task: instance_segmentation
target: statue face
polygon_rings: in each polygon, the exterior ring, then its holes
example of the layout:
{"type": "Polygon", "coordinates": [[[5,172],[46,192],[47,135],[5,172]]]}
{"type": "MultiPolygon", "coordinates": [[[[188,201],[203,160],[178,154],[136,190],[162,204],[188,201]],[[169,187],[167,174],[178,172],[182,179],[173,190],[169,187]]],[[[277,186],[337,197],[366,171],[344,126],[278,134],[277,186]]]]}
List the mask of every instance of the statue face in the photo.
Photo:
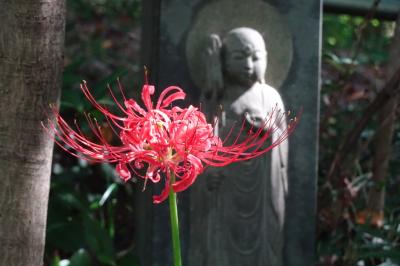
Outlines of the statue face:
{"type": "Polygon", "coordinates": [[[224,72],[230,82],[236,83],[242,86],[250,87],[257,81],[264,83],[264,79],[267,63],[267,54],[265,48],[265,44],[261,36],[256,32],[239,31],[230,33],[224,43],[224,72]]]}

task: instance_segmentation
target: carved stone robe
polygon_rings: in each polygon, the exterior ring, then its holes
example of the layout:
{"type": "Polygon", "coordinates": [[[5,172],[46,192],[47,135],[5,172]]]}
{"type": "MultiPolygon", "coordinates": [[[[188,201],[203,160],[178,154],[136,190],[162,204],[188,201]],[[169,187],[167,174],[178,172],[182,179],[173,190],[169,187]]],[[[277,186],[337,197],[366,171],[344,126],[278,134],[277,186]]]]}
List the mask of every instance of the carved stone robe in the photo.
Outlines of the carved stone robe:
{"type": "MultiPolygon", "coordinates": [[[[287,192],[287,168],[288,144],[286,140],[279,146],[264,155],[251,160],[239,163],[235,163],[223,168],[210,168],[200,177],[192,192],[191,205],[192,209],[191,250],[189,254],[189,265],[228,266],[282,266],[283,230],[285,203],[285,196],[287,192]],[[220,180],[217,188],[210,191],[207,187],[207,182],[214,177],[220,180]]],[[[261,125],[265,118],[270,116],[272,109],[279,109],[284,113],[284,107],[279,93],[273,88],[265,84],[255,83],[252,87],[243,93],[226,90],[226,96],[221,103],[225,112],[220,122],[225,121],[224,125],[218,124],[219,135],[223,140],[234,125],[234,137],[241,126],[245,114],[253,126],[261,125]]],[[[276,125],[280,128],[272,135],[272,140],[276,139],[280,131],[286,127],[286,122],[276,125]]],[[[241,138],[248,138],[249,131],[243,130],[241,138]]]]}

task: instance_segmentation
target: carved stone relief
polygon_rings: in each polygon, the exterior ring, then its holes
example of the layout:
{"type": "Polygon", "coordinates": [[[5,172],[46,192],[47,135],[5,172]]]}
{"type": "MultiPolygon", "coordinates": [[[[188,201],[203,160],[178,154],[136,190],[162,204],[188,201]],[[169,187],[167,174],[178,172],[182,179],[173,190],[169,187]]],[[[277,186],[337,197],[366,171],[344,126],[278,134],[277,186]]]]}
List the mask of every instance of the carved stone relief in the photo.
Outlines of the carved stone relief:
{"type": "MultiPolygon", "coordinates": [[[[217,19],[208,21],[204,18],[213,16],[221,1],[205,7],[200,13],[187,42],[187,57],[193,80],[202,90],[202,109],[208,114],[208,118],[216,123],[216,133],[223,139],[229,134],[237,136],[230,131],[244,120],[249,129],[264,126],[264,121],[278,110],[285,112],[282,98],[276,89],[265,82],[270,79],[277,87],[281,85],[290,67],[292,42],[289,34],[275,9],[262,2],[253,1],[253,8],[260,9],[267,13],[270,21],[269,28],[253,17],[244,15],[238,11],[235,18],[225,20],[219,24],[214,24],[217,19]],[[265,41],[259,29],[262,29],[271,42],[265,41]],[[277,71],[270,70],[266,63],[276,65],[277,71]],[[271,26],[279,37],[267,33],[271,26]],[[276,52],[270,48],[266,47],[276,47],[276,52]],[[228,28],[230,24],[238,27],[228,28]],[[242,25],[255,25],[252,27],[242,25]],[[279,25],[277,29],[272,26],[279,25]]],[[[227,167],[217,169],[209,168],[198,180],[192,191],[191,204],[191,234],[189,246],[189,265],[216,265],[220,266],[231,265],[269,265],[278,266],[282,265],[283,231],[285,207],[285,197],[288,187],[287,169],[288,159],[288,142],[286,141],[270,153],[262,157],[227,167]]],[[[270,125],[277,129],[272,135],[272,139],[276,138],[285,127],[285,123],[270,125]]],[[[249,132],[245,130],[241,133],[243,138],[249,132]]],[[[243,13],[251,11],[242,8],[243,13]]]]}

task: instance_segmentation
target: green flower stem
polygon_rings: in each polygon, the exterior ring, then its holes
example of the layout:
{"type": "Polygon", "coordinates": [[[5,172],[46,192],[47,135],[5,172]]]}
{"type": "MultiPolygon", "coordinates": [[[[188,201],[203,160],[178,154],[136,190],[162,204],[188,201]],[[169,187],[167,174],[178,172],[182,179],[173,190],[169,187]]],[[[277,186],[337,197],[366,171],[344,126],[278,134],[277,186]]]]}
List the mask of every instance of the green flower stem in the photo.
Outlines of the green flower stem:
{"type": "MultiPolygon", "coordinates": [[[[178,215],[177,204],[176,193],[173,191],[172,186],[170,187],[169,198],[170,215],[171,221],[172,243],[173,245],[173,256],[174,266],[182,266],[181,257],[180,241],[179,232],[179,226],[178,215]]],[[[175,178],[174,174],[171,173],[171,184],[175,183],[175,178]]]]}

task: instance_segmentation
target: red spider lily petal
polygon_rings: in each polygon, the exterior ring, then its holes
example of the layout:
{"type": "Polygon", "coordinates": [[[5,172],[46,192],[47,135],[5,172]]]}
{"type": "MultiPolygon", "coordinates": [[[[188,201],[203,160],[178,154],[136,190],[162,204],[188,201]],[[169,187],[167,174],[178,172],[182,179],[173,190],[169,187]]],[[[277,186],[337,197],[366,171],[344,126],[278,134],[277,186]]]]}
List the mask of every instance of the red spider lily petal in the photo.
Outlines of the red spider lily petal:
{"type": "Polygon", "coordinates": [[[173,101],[178,100],[182,100],[184,99],[186,94],[185,94],[181,88],[175,86],[172,86],[168,87],[161,93],[158,101],[156,107],[156,109],[165,108],[173,102],[173,101]],[[165,97],[167,94],[171,92],[172,91],[176,91],[166,98],[165,97]]]}
{"type": "Polygon", "coordinates": [[[151,95],[155,94],[154,93],[154,86],[145,84],[143,87],[142,92],[142,98],[143,102],[149,112],[150,111],[154,108],[153,107],[151,99],[151,95]]]}
{"type": "Polygon", "coordinates": [[[161,178],[159,172],[159,167],[158,165],[150,164],[147,170],[146,174],[146,178],[150,179],[153,183],[155,183],[159,182],[161,178]]]}
{"type": "Polygon", "coordinates": [[[125,105],[128,110],[129,114],[135,116],[135,112],[141,114],[139,115],[145,116],[146,114],[146,112],[141,108],[137,102],[132,99],[129,99],[124,102],[125,105]]]}
{"type": "Polygon", "coordinates": [[[131,177],[131,174],[127,166],[123,163],[118,163],[116,167],[116,171],[124,181],[128,181],[131,177]]]}
{"type": "Polygon", "coordinates": [[[176,181],[172,186],[175,192],[180,192],[186,189],[191,185],[193,184],[197,176],[203,172],[203,166],[201,160],[195,156],[194,156],[190,154],[187,156],[187,160],[185,163],[186,165],[183,170],[183,174],[184,175],[180,176],[177,174],[176,175],[180,180],[176,181]]]}
{"type": "Polygon", "coordinates": [[[246,116],[237,135],[231,142],[232,128],[224,141],[213,134],[214,130],[212,125],[207,123],[205,115],[195,107],[181,108],[176,106],[168,108],[175,100],[182,100],[186,97],[183,90],[175,86],[168,87],[160,95],[155,108],[151,99],[155,89],[150,85],[144,84],[141,97],[146,110],[133,99],[126,99],[120,82],[118,85],[124,101],[124,106],[119,103],[109,86],[109,93],[123,114],[122,117],[115,115],[95,100],[84,82],[81,86],[82,91],[91,104],[97,109],[104,114],[112,130],[118,137],[121,142],[121,146],[114,146],[108,143],[98,122],[89,115],[86,116],[90,129],[99,142],[95,142],[86,137],[75,122],[76,129],[73,128],[53,109],[56,120],[54,124],[50,123],[49,129],[55,132],[57,145],[77,157],[96,162],[107,162],[116,163],[116,173],[125,181],[129,180],[133,174],[157,184],[161,179],[161,174],[165,175],[164,187],[160,195],[153,196],[153,203],[159,203],[168,198],[170,187],[175,192],[180,192],[188,188],[204,170],[208,166],[222,167],[235,162],[246,160],[262,155],[286,140],[297,124],[297,120],[291,120],[286,128],[280,128],[280,125],[286,124],[286,114],[281,113],[277,110],[273,110],[265,120],[256,128],[246,116]],[[141,175],[137,170],[145,167],[146,173],[141,175]],[[252,125],[250,129],[246,129],[246,120],[252,125]],[[251,133],[243,140],[243,135],[247,131],[251,133]],[[264,143],[274,136],[270,145],[264,143]]]}

